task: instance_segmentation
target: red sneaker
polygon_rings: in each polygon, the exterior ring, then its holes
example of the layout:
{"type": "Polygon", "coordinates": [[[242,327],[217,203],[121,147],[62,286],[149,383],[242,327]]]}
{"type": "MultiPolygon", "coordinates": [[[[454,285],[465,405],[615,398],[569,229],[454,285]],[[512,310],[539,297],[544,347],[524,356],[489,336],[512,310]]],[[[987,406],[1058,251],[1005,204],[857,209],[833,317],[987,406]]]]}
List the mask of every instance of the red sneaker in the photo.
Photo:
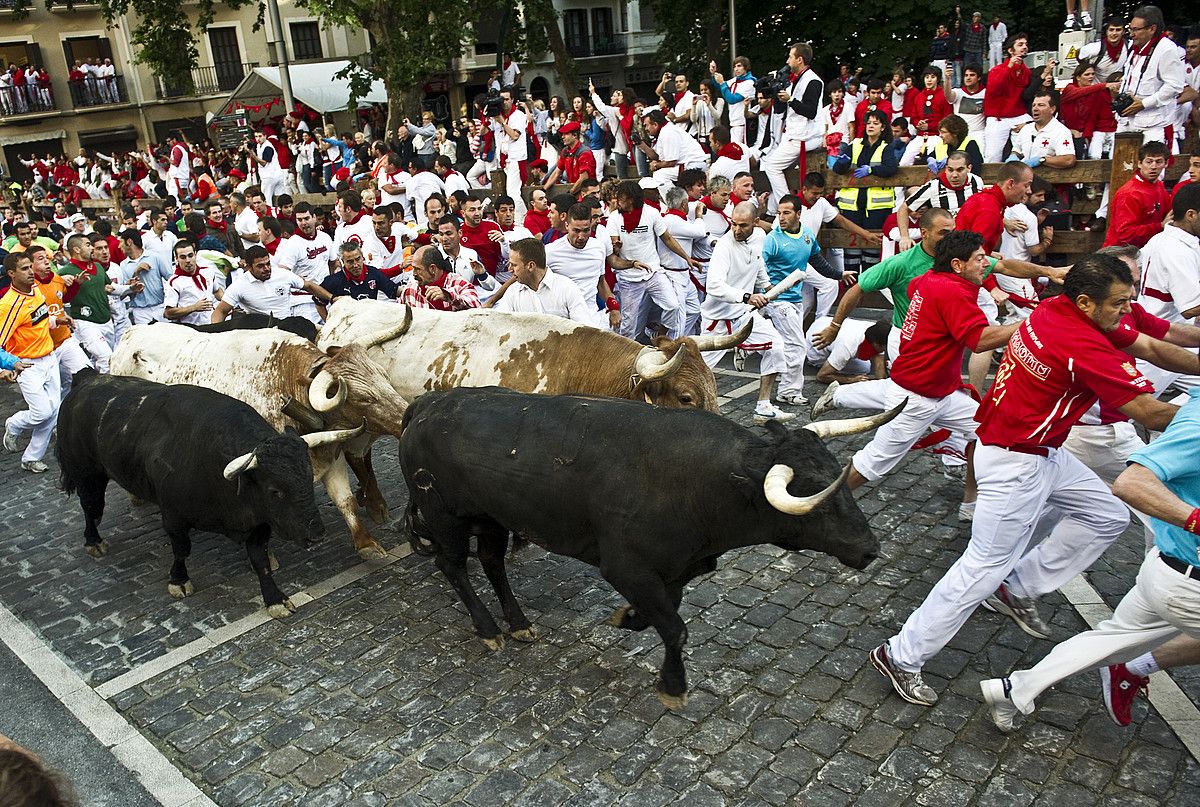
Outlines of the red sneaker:
{"type": "Polygon", "coordinates": [[[1123,727],[1131,724],[1131,705],[1139,692],[1147,693],[1149,679],[1131,674],[1123,663],[1099,669],[1103,693],[1103,698],[1108,712],[1115,723],[1123,727]]]}

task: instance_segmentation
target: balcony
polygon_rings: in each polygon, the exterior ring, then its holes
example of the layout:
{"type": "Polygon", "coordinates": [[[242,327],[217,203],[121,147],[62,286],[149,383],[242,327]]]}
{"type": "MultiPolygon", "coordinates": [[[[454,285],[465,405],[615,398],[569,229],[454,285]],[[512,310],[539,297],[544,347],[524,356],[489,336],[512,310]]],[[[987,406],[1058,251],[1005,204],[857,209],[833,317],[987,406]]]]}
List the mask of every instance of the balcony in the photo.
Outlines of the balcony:
{"type": "Polygon", "coordinates": [[[77,110],[81,109],[130,103],[123,75],[115,75],[108,77],[92,77],[67,81],[73,105],[77,110]]]}
{"type": "Polygon", "coordinates": [[[26,86],[21,88],[4,87],[0,92],[0,118],[8,119],[28,115],[37,115],[58,111],[53,94],[53,90],[49,88],[30,88],[26,86]]]}
{"type": "Polygon", "coordinates": [[[601,57],[605,56],[624,55],[627,51],[627,42],[624,34],[610,34],[602,36],[590,35],[583,39],[567,39],[566,44],[568,52],[575,58],[601,57]]]}
{"type": "Polygon", "coordinates": [[[258,62],[215,66],[201,66],[191,70],[189,80],[179,84],[168,83],[161,77],[156,77],[156,97],[161,100],[174,98],[213,95],[230,92],[239,84],[252,69],[259,66],[258,62]]]}

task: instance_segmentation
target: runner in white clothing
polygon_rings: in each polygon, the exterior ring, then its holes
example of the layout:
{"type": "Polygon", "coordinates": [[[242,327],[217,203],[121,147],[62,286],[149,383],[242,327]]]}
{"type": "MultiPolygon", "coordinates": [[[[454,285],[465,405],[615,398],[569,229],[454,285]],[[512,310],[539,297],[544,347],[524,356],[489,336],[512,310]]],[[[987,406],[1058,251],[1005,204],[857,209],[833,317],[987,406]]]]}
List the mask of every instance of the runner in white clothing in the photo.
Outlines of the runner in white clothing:
{"type": "Polygon", "coordinates": [[[594,324],[593,310],[585,301],[577,286],[569,279],[556,275],[546,268],[546,248],[538,239],[530,238],[515,242],[511,248],[509,266],[513,279],[483,305],[501,311],[550,314],[590,325],[594,324]]]}
{"type": "MultiPolygon", "coordinates": [[[[336,266],[333,242],[325,231],[317,229],[317,220],[314,209],[309,202],[298,202],[294,208],[297,226],[293,235],[280,246],[276,253],[276,262],[282,268],[290,271],[304,279],[319,285],[336,266]]],[[[301,291],[293,293],[292,315],[303,316],[318,324],[322,321],[310,294],[301,291]]]]}
{"type": "Polygon", "coordinates": [[[547,269],[558,277],[574,282],[589,309],[593,311],[591,323],[599,328],[619,329],[621,322],[620,306],[605,278],[605,268],[610,264],[613,253],[612,240],[603,232],[594,236],[591,232],[591,208],[580,203],[569,207],[567,215],[567,234],[548,245],[545,250],[547,269]],[[598,310],[594,302],[597,298],[604,301],[604,307],[598,310]]]}
{"type": "Polygon", "coordinates": [[[333,299],[328,291],[286,269],[272,268],[271,257],[265,248],[255,245],[247,250],[244,257],[246,271],[239,274],[226,289],[224,295],[212,310],[211,319],[213,323],[223,322],[237,307],[247,313],[266,314],[281,319],[291,316],[293,305],[293,292],[301,291],[318,297],[327,303],[333,299]]]}

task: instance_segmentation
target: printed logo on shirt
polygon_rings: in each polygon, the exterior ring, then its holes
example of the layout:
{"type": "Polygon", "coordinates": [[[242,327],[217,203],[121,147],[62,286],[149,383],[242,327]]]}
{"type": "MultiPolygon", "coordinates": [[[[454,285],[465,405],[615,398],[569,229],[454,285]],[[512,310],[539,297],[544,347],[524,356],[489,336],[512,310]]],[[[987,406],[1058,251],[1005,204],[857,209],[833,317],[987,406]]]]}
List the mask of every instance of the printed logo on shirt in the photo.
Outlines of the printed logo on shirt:
{"type": "Polygon", "coordinates": [[[1141,374],[1131,362],[1124,362],[1121,366],[1131,378],[1137,379],[1141,374]]]}
{"type": "Polygon", "coordinates": [[[31,314],[31,323],[36,324],[46,319],[50,314],[48,307],[44,302],[31,314]]]}
{"type": "Polygon", "coordinates": [[[918,291],[910,300],[910,304],[902,327],[901,338],[905,340],[910,340],[915,332],[916,324],[923,302],[923,297],[918,291]]]}
{"type": "Polygon", "coordinates": [[[309,248],[306,251],[307,257],[310,261],[328,250],[326,246],[319,247],[309,248]]]}
{"type": "Polygon", "coordinates": [[[1046,380],[1051,372],[1051,368],[1037,359],[1024,343],[1022,331],[1018,330],[1013,336],[1009,344],[1009,355],[1011,356],[1039,380],[1046,380]]]}

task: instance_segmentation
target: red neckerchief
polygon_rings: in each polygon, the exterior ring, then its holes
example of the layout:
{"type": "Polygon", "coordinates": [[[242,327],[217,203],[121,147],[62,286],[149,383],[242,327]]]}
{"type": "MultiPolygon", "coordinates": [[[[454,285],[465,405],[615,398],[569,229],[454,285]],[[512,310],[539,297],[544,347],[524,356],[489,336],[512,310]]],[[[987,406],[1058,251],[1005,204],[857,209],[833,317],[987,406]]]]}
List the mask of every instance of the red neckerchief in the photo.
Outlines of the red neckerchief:
{"type": "Polygon", "coordinates": [[[858,347],[856,351],[856,356],[859,360],[868,361],[872,358],[880,353],[867,339],[864,339],[858,347]]]}
{"type": "Polygon", "coordinates": [[[688,91],[686,90],[682,92],[676,92],[674,95],[674,106],[678,106],[681,101],[688,91]]]}
{"type": "Polygon", "coordinates": [[[390,253],[394,252],[396,237],[392,235],[387,236],[377,237],[381,243],[390,253]]]}
{"type": "Polygon", "coordinates": [[[665,215],[673,215],[685,220],[687,219],[686,211],[680,210],[673,208],[669,208],[665,211],[665,215]]]}
{"type": "Polygon", "coordinates": [[[206,226],[210,229],[223,233],[227,233],[227,224],[224,220],[216,221],[210,218],[206,218],[206,226]]]}
{"type": "Polygon", "coordinates": [[[367,268],[364,262],[362,274],[357,277],[351,275],[345,266],[342,267],[342,270],[347,277],[357,283],[361,283],[365,278],[367,268]]]}
{"type": "Polygon", "coordinates": [[[1115,62],[1119,60],[1122,51],[1125,45],[1124,39],[1118,40],[1117,45],[1110,45],[1106,37],[1103,41],[1104,48],[1107,55],[1111,61],[1115,62]]]}
{"type": "Polygon", "coordinates": [[[643,207],[639,206],[628,212],[620,212],[623,219],[624,228],[626,233],[631,233],[640,225],[643,212],[643,207]]]}
{"type": "Polygon", "coordinates": [[[741,197],[735,193],[731,192],[730,197],[730,203],[734,206],[743,202],[749,201],[749,199],[741,197]]]}
{"type": "Polygon", "coordinates": [[[307,235],[303,232],[301,228],[297,227],[295,231],[294,230],[294,235],[299,237],[304,240],[312,241],[316,239],[316,235],[319,230],[314,232],[312,235],[307,235]]]}
{"type": "Polygon", "coordinates": [[[830,106],[830,118],[832,122],[836,122],[840,117],[844,110],[845,104],[844,97],[843,101],[836,106],[832,104],[830,106]]]}
{"type": "Polygon", "coordinates": [[[717,213],[728,223],[731,221],[725,213],[723,208],[716,207],[713,203],[710,196],[706,195],[699,200],[705,205],[707,210],[717,213]]]}
{"type": "Polygon", "coordinates": [[[1161,38],[1161,36],[1156,36],[1147,42],[1147,44],[1141,48],[1132,49],[1131,55],[1136,56],[1147,56],[1156,46],[1161,38]]]}
{"type": "Polygon", "coordinates": [[[659,203],[653,200],[648,199],[644,201],[644,206],[648,206],[652,208],[657,211],[661,212],[662,209],[659,203]]]}
{"type": "Polygon", "coordinates": [[[619,125],[628,140],[632,131],[633,119],[635,112],[633,104],[623,104],[618,108],[619,116],[619,125]]]}
{"type": "Polygon", "coordinates": [[[789,72],[790,78],[790,82],[794,85],[808,68],[807,67],[799,73],[789,72]]]}
{"type": "Polygon", "coordinates": [[[357,223],[367,214],[365,207],[356,212],[352,219],[348,221],[343,222],[345,226],[351,226],[357,223]]]}
{"type": "MultiPolygon", "coordinates": [[[[422,296],[424,296],[431,307],[438,310],[448,311],[453,310],[453,304],[448,293],[444,299],[436,302],[428,299],[428,296],[422,292],[422,296]]],[[[450,273],[442,272],[440,277],[428,285],[431,285],[444,290],[446,281],[450,273]]]]}
{"type": "Polygon", "coordinates": [[[717,153],[716,157],[726,157],[735,161],[743,159],[743,151],[740,145],[736,143],[731,142],[722,146],[717,153]]]}
{"type": "Polygon", "coordinates": [[[977,33],[982,31],[982,24],[978,23],[972,23],[971,27],[972,31],[977,33]]]}
{"type": "Polygon", "coordinates": [[[94,262],[83,263],[71,258],[70,263],[78,268],[83,275],[97,275],[98,271],[94,262]]]}
{"type": "Polygon", "coordinates": [[[191,278],[198,288],[202,291],[207,291],[207,281],[201,273],[198,266],[194,274],[189,274],[182,271],[180,267],[176,265],[173,277],[191,278]]]}

